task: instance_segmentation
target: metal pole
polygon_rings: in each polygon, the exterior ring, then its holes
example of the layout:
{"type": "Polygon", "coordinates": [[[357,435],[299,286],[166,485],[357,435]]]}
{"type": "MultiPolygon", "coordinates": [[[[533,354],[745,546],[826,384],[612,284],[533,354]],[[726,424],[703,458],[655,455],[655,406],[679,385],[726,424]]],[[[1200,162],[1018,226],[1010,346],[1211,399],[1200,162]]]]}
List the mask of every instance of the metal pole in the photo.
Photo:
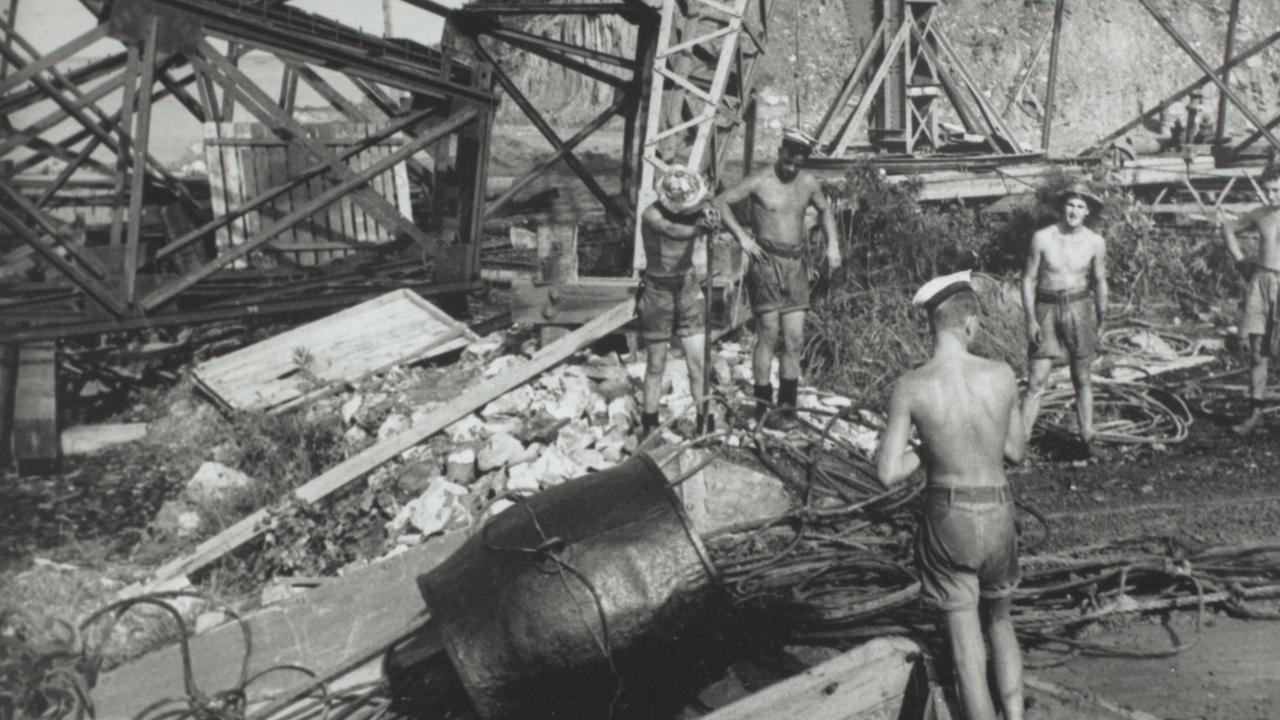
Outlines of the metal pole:
{"type": "Polygon", "coordinates": [[[1055,6],[1048,74],[1042,129],[1041,147],[1047,154],[1051,138],[1060,45],[1060,41],[1065,5],[1065,0],[1057,0],[1055,6]]]}
{"type": "Polygon", "coordinates": [[[1137,0],[1150,13],[1156,21],[1175,41],[1179,46],[1219,88],[1220,92],[1228,98],[1246,117],[1255,128],[1262,131],[1262,136],[1276,149],[1280,150],[1280,139],[1267,130],[1264,121],[1219,77],[1203,58],[1157,9],[1152,5],[1150,0],[1137,0]]]}
{"type": "MultiPolygon", "coordinates": [[[[1223,64],[1229,63],[1234,50],[1240,7],[1240,0],[1232,0],[1228,27],[1225,43],[1223,64]]],[[[1225,137],[1226,121],[1228,110],[1228,98],[1220,92],[1219,97],[1216,129],[1215,138],[1220,144],[1225,137]]],[[[1229,69],[1223,72],[1224,81],[1229,82],[1229,69]]]]}

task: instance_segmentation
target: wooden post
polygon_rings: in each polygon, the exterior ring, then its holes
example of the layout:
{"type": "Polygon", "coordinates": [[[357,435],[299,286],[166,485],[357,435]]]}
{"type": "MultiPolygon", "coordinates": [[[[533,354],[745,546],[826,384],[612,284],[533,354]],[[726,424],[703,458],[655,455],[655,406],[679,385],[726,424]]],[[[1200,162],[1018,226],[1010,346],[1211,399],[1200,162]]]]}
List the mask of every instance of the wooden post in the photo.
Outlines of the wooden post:
{"type": "MultiPolygon", "coordinates": [[[[1230,11],[1227,33],[1225,40],[1223,64],[1229,63],[1234,50],[1235,42],[1240,10],[1240,0],[1232,0],[1230,11]]],[[[1226,127],[1226,120],[1228,112],[1228,99],[1225,94],[1219,93],[1215,139],[1220,143],[1224,140],[1226,127]]],[[[1223,72],[1223,80],[1229,83],[1230,73],[1229,68],[1223,72]]]]}
{"type": "Polygon", "coordinates": [[[132,306],[137,297],[136,281],[139,256],[146,160],[148,149],[151,119],[151,89],[156,58],[156,50],[159,20],[153,16],[149,22],[144,39],[137,91],[140,95],[133,135],[134,141],[132,168],[130,179],[129,212],[124,264],[123,291],[125,304],[132,306]]]}
{"type": "Polygon", "coordinates": [[[1057,75],[1061,33],[1066,0],[1056,0],[1053,24],[1045,102],[1042,128],[1041,147],[1047,154],[1051,138],[1057,75]]]}
{"type": "Polygon", "coordinates": [[[11,343],[0,344],[0,458],[8,458],[11,454],[10,435],[14,413],[15,390],[17,382],[18,368],[18,346],[11,343]]]}
{"type": "Polygon", "coordinates": [[[20,472],[49,469],[60,458],[57,393],[56,346],[52,341],[23,344],[19,349],[18,367],[11,443],[13,456],[20,472]]]}

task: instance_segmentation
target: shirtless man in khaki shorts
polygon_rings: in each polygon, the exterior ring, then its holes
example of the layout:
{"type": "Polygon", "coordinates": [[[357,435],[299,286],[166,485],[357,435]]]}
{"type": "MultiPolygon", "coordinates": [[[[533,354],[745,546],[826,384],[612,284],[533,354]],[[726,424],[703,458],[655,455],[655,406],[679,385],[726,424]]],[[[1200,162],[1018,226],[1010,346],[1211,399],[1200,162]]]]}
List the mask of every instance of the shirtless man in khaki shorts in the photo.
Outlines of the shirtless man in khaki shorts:
{"type": "Polygon", "coordinates": [[[902,376],[892,390],[886,427],[877,453],[878,477],[887,487],[905,480],[923,464],[927,470],[926,506],[915,551],[923,601],[941,614],[952,653],[962,702],[967,720],[996,720],[994,705],[988,686],[983,630],[990,642],[999,701],[1005,720],[1023,720],[1022,660],[1011,617],[1012,596],[1019,579],[1014,507],[1003,464],[1005,458],[1019,463],[1025,451],[1025,433],[1019,410],[1016,379],[1009,365],[972,355],[968,350],[979,328],[980,304],[966,272],[932,280],[921,288],[913,301],[927,312],[934,339],[931,360],[902,376]],[[913,450],[907,446],[913,425],[919,434],[922,447],[913,450]]]}
{"type": "Polygon", "coordinates": [[[641,217],[641,231],[646,260],[644,279],[637,305],[641,339],[646,349],[646,368],[644,381],[641,438],[645,437],[659,425],[659,410],[669,344],[673,337],[677,338],[683,351],[689,376],[690,393],[697,406],[696,429],[701,432],[706,421],[705,408],[702,404],[705,337],[704,293],[693,264],[694,241],[719,223],[715,210],[707,200],[706,185],[700,176],[682,165],[673,165],[656,184],[658,200],[645,209],[641,217]]]}
{"type": "Polygon", "coordinates": [[[1022,402],[1022,415],[1029,437],[1039,411],[1041,398],[1054,364],[1068,363],[1075,392],[1080,436],[1089,457],[1096,456],[1093,444],[1093,398],[1090,370],[1097,338],[1106,312],[1108,293],[1105,265],[1106,244],[1103,238],[1084,225],[1086,217],[1101,210],[1102,200],[1083,183],[1075,183],[1056,196],[1063,217],[1056,223],[1038,231],[1032,237],[1022,277],[1022,292],[1030,359],[1027,391],[1022,402]]]}
{"type": "Polygon", "coordinates": [[[1240,333],[1248,338],[1251,363],[1249,395],[1250,403],[1249,415],[1232,429],[1243,436],[1254,430],[1261,420],[1270,358],[1280,350],[1280,334],[1276,327],[1280,302],[1280,167],[1270,166],[1262,173],[1261,184],[1267,200],[1264,205],[1249,212],[1234,222],[1222,222],[1227,249],[1248,281],[1243,303],[1240,333]],[[1259,240],[1256,262],[1246,259],[1235,233],[1251,228],[1258,230],[1259,240]]]}
{"type": "Polygon", "coordinates": [[[757,339],[753,355],[754,394],[757,400],[756,417],[758,421],[773,401],[771,378],[772,360],[781,337],[778,404],[783,409],[769,417],[772,428],[783,430],[794,428],[806,312],[809,306],[809,266],[805,257],[804,216],[810,205],[820,212],[820,225],[827,242],[826,257],[829,271],[837,270],[842,261],[834,215],[817,177],[799,165],[812,152],[816,140],[802,131],[792,129],[785,131],[776,164],[752,174],[714,200],[726,228],[734,234],[750,261],[745,284],[756,320],[757,339]],[[750,198],[752,232],[748,232],[737,220],[729,206],[750,198]]]}

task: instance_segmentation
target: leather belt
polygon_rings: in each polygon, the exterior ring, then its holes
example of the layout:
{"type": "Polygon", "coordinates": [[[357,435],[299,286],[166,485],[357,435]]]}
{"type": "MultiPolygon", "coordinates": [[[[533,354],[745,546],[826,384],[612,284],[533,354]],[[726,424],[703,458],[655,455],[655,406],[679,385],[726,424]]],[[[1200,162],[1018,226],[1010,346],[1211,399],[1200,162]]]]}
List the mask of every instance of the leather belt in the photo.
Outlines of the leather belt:
{"type": "Polygon", "coordinates": [[[801,257],[804,253],[804,248],[802,243],[786,244],[780,244],[764,239],[756,238],[757,244],[769,254],[792,259],[801,257]]]}
{"type": "Polygon", "coordinates": [[[1037,303],[1043,303],[1066,304],[1089,298],[1092,294],[1089,288],[1082,288],[1081,289],[1060,291],[1037,291],[1035,297],[1037,303]]]}
{"type": "Polygon", "coordinates": [[[1000,504],[1012,502],[1013,497],[1010,488],[1006,485],[1000,486],[946,487],[935,486],[927,488],[926,492],[932,497],[946,498],[949,502],[992,503],[1000,504]]]}
{"type": "Polygon", "coordinates": [[[684,273],[676,275],[666,275],[646,273],[644,276],[644,283],[663,290],[678,291],[685,285],[694,281],[692,273],[684,273]]]}

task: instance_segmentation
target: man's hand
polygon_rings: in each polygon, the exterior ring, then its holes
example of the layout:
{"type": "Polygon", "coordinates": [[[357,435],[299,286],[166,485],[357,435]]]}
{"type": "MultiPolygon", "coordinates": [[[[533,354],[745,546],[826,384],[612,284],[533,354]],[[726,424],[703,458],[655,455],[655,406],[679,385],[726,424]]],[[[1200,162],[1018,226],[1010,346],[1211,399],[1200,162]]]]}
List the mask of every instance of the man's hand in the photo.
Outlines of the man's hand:
{"type": "Polygon", "coordinates": [[[826,254],[829,271],[833,273],[841,267],[843,259],[839,247],[836,243],[829,243],[826,254]]]}
{"type": "Polygon", "coordinates": [[[741,248],[749,257],[758,259],[763,258],[764,254],[763,250],[750,235],[745,233],[738,238],[741,248]]]}
{"type": "Polygon", "coordinates": [[[713,231],[719,229],[722,223],[720,213],[714,206],[708,205],[702,209],[696,224],[700,227],[713,231]]]}
{"type": "Polygon", "coordinates": [[[1026,323],[1026,333],[1029,342],[1034,345],[1039,345],[1041,341],[1041,328],[1038,322],[1033,318],[1029,318],[1026,323]]]}

